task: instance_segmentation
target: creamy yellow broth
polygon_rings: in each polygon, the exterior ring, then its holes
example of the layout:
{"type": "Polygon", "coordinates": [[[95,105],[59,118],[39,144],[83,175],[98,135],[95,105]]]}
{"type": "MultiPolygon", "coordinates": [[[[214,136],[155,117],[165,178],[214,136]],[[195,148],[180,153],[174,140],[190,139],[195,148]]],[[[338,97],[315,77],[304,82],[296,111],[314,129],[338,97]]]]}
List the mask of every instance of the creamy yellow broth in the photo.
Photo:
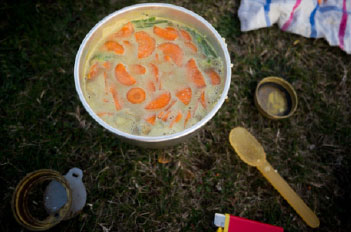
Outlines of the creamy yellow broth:
{"type": "Polygon", "coordinates": [[[121,25],[101,39],[93,49],[88,57],[84,70],[85,76],[83,83],[83,92],[89,105],[100,118],[113,127],[125,132],[136,135],[153,136],[158,136],[175,133],[190,127],[202,119],[214,106],[218,100],[223,90],[224,82],[222,61],[218,58],[216,53],[207,40],[191,27],[173,21],[157,18],[132,21],[133,31],[131,35],[123,38],[115,37],[113,33],[118,33],[125,24],[121,25]],[[155,48],[151,54],[143,58],[138,58],[138,50],[139,46],[134,34],[139,31],[144,31],[155,40],[155,48]],[[165,43],[172,43],[180,47],[183,52],[183,58],[180,65],[165,55],[158,47],[165,43]],[[187,65],[190,59],[194,59],[196,64],[204,79],[206,87],[199,87],[189,76],[187,65]],[[123,64],[129,74],[135,79],[135,83],[131,85],[124,85],[116,78],[115,67],[119,64],[123,64]],[[142,88],[145,92],[145,99],[140,103],[134,104],[127,100],[127,94],[130,88],[142,88]],[[159,109],[146,109],[147,105],[162,94],[170,92],[170,100],[167,105],[159,109]],[[167,40],[154,33],[154,26],[164,29],[168,27],[174,28],[177,32],[178,37],[174,40],[167,40]],[[114,41],[122,45],[124,50],[123,54],[117,54],[112,51],[108,51],[104,45],[106,41],[114,41]],[[190,87],[192,94],[190,102],[186,105],[177,97],[178,91],[190,87]],[[187,40],[181,35],[180,30],[186,30],[191,37],[191,42],[197,47],[197,53],[190,47],[186,45],[187,40]],[[220,76],[220,82],[214,85],[208,71],[213,70],[220,76]],[[145,74],[136,74],[132,68],[133,65],[142,65],[145,69],[145,74]],[[158,81],[156,81],[154,73],[150,64],[158,66],[158,81]],[[115,88],[119,106],[116,106],[115,99],[111,91],[111,85],[115,88]],[[201,95],[204,91],[205,107],[201,102],[201,95]],[[94,64],[96,68],[94,77],[90,74],[94,64]],[[154,83],[155,91],[150,91],[150,82],[154,83]],[[155,117],[155,121],[152,123],[146,119],[155,117]],[[164,116],[168,113],[166,118],[160,117],[162,111],[164,116]]]}

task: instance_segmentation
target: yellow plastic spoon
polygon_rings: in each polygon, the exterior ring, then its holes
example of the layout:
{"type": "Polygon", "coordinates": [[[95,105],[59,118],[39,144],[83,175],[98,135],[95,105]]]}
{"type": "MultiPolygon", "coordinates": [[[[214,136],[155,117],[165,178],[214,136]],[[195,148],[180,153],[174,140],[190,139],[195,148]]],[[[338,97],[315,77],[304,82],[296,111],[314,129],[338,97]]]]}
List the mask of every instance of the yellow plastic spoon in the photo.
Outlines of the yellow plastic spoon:
{"type": "Polygon", "coordinates": [[[232,129],[229,136],[229,140],[232,146],[236,152],[243,161],[249,165],[257,167],[258,169],[263,175],[283,197],[310,227],[315,228],[319,226],[320,222],[318,218],[315,214],[303,201],[296,193],[288,184],[274,169],[269,163],[266,159],[266,155],[263,148],[256,138],[249,133],[245,128],[237,127],[232,129]]]}

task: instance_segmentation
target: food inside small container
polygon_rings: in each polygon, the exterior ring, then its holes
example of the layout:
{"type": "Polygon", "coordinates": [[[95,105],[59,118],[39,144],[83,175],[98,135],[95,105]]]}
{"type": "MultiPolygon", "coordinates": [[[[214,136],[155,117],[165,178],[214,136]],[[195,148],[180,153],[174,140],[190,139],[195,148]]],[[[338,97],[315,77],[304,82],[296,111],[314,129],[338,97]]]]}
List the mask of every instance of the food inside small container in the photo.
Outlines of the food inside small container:
{"type": "Polygon", "coordinates": [[[132,20],[116,23],[105,30],[98,42],[88,52],[83,70],[84,78],[82,84],[83,93],[89,105],[96,115],[111,126],[129,134],[145,136],[158,136],[167,135],[179,132],[194,125],[206,116],[213,108],[220,98],[223,91],[225,82],[223,61],[206,37],[193,27],[177,21],[162,17],[142,15],[132,20]]]}

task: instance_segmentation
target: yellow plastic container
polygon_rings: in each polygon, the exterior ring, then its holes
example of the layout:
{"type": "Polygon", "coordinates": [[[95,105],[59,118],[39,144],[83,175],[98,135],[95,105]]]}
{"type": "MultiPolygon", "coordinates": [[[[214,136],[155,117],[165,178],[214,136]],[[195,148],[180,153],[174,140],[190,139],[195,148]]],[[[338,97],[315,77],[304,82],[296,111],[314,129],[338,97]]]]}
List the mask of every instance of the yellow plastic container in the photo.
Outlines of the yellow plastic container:
{"type": "Polygon", "coordinates": [[[278,77],[266,77],[258,83],[255,93],[255,104],[261,114],[270,119],[276,120],[281,119],[287,118],[293,115],[296,110],[298,101],[297,99],[297,95],[292,85],[283,79],[278,77]]]}
{"type": "Polygon", "coordinates": [[[17,222],[25,228],[32,231],[42,231],[47,230],[57,224],[68,216],[72,202],[72,194],[69,185],[64,177],[59,172],[48,169],[41,169],[28,174],[19,182],[13,194],[12,201],[12,208],[13,214],[17,222]],[[34,202],[31,198],[37,195],[37,198],[43,200],[44,195],[40,192],[45,188],[45,183],[49,183],[54,180],[58,182],[65,188],[67,199],[64,205],[53,214],[48,214],[45,210],[44,205],[40,205],[38,202],[34,202]],[[35,203],[33,208],[33,202],[35,203]]]}

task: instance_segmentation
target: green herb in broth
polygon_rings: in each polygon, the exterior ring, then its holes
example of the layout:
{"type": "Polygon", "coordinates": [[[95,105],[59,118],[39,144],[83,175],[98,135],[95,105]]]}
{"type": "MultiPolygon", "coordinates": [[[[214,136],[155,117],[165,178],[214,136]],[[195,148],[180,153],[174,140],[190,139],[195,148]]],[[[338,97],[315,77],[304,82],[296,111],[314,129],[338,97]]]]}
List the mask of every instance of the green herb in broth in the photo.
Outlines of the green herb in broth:
{"type": "Polygon", "coordinates": [[[201,68],[205,70],[207,69],[214,68],[219,72],[222,70],[223,66],[223,64],[220,58],[219,57],[213,58],[215,57],[210,57],[205,60],[201,60],[199,64],[201,68]]]}
{"type": "Polygon", "coordinates": [[[98,54],[94,56],[90,59],[90,62],[94,60],[103,61],[109,61],[114,59],[118,57],[117,56],[112,54],[98,54]]]}
{"type": "Polygon", "coordinates": [[[218,56],[214,50],[209,44],[205,37],[206,36],[203,36],[194,30],[191,29],[187,27],[182,28],[191,33],[191,34],[195,40],[196,44],[200,47],[203,53],[208,57],[212,57],[217,58],[218,56]]]}
{"type": "Polygon", "coordinates": [[[160,20],[162,19],[156,20],[156,18],[155,17],[151,17],[147,19],[137,20],[132,21],[132,22],[136,27],[137,28],[146,28],[151,27],[157,24],[166,23],[168,23],[168,20],[160,20]]]}

